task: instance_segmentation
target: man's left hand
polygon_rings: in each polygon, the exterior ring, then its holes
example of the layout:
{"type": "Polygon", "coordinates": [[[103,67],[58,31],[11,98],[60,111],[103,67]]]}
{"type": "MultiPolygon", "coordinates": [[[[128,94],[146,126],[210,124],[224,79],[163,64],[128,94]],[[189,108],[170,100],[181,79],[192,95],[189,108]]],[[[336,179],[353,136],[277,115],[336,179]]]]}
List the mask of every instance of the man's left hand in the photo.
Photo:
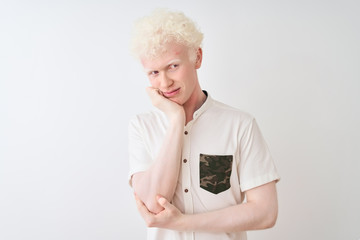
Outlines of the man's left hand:
{"type": "Polygon", "coordinates": [[[161,196],[157,196],[158,203],[165,209],[157,214],[150,212],[141,200],[135,195],[136,202],[138,210],[145,222],[148,227],[154,227],[170,229],[177,230],[183,230],[185,222],[185,215],[181,213],[179,209],[178,209],[168,201],[168,200],[161,196]]]}

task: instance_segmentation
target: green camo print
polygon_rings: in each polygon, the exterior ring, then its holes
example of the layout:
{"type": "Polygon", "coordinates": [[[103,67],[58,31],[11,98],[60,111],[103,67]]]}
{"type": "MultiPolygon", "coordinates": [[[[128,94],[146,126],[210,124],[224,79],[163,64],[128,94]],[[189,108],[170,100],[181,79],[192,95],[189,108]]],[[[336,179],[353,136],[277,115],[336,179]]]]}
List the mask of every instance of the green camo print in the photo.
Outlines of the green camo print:
{"type": "Polygon", "coordinates": [[[200,154],[200,187],[212,193],[217,194],[222,192],[230,188],[230,177],[232,169],[232,165],[233,155],[212,155],[200,154]]]}

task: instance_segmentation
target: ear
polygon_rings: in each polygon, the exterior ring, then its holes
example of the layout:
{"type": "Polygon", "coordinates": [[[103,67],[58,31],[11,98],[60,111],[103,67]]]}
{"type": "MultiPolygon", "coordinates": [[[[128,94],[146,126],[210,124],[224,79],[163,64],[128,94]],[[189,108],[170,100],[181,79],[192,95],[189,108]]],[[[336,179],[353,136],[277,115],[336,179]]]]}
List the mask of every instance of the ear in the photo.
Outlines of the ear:
{"type": "Polygon", "coordinates": [[[196,69],[199,69],[201,67],[202,61],[202,50],[200,47],[197,51],[196,56],[196,60],[195,65],[196,69]]]}

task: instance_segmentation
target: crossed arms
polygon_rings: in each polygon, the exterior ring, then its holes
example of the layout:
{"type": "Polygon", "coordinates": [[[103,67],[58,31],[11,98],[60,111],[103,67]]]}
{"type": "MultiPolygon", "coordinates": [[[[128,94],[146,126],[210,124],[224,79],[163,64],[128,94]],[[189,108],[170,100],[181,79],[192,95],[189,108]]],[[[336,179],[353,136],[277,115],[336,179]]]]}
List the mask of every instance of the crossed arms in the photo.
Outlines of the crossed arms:
{"type": "Polygon", "coordinates": [[[157,197],[159,203],[163,208],[164,210],[157,214],[150,212],[142,200],[136,195],[135,196],[138,210],[145,221],[148,227],[154,227],[171,229],[179,231],[194,231],[217,232],[234,232],[264,229],[273,227],[276,221],[278,209],[277,206],[277,197],[275,185],[275,181],[274,181],[253,189],[246,191],[247,201],[246,203],[240,204],[209,212],[197,214],[183,214],[165,198],[160,196],[157,197]]]}
{"type": "Polygon", "coordinates": [[[171,229],[179,231],[185,231],[226,232],[235,232],[268,228],[273,227],[277,219],[278,207],[276,188],[274,181],[246,191],[245,193],[247,201],[244,203],[209,212],[194,214],[182,214],[176,207],[170,203],[173,197],[176,187],[180,170],[181,158],[181,153],[183,138],[183,128],[185,119],[185,115],[182,107],[170,101],[165,101],[155,92],[149,89],[148,93],[154,105],[164,112],[165,112],[169,120],[169,125],[163,143],[157,156],[152,166],[146,171],[135,173],[132,177],[132,184],[134,191],[138,210],[146,223],[148,227],[154,227],[171,229]]]}

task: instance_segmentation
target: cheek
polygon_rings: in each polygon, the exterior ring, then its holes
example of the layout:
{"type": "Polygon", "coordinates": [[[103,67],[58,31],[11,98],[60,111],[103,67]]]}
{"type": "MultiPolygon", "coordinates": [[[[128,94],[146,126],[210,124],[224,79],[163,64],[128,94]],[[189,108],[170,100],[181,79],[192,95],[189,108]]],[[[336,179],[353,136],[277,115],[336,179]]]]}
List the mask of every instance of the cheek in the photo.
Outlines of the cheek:
{"type": "Polygon", "coordinates": [[[184,70],[180,72],[179,71],[178,78],[181,79],[182,82],[187,82],[189,81],[189,77],[191,76],[189,72],[189,71],[184,70]]]}
{"type": "Polygon", "coordinates": [[[154,79],[150,79],[149,77],[149,82],[152,87],[156,88],[157,84],[157,81],[154,79]]]}
{"type": "Polygon", "coordinates": [[[185,71],[182,73],[182,77],[183,81],[187,83],[188,84],[192,84],[194,80],[194,76],[193,72],[188,70],[189,71],[185,71]]]}

